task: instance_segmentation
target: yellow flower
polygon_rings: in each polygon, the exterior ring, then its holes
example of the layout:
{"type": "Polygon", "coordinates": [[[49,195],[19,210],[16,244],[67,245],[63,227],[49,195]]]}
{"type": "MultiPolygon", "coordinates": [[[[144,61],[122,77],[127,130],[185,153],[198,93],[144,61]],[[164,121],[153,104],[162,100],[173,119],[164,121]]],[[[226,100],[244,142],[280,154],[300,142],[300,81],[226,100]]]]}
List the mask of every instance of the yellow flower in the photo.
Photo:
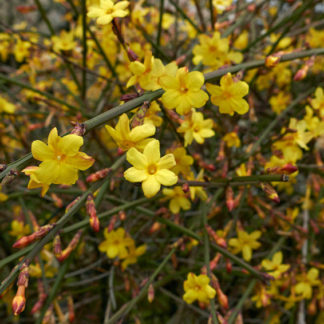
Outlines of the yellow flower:
{"type": "Polygon", "coordinates": [[[147,144],[153,140],[152,138],[146,138],[155,134],[155,126],[149,123],[136,127],[131,130],[129,125],[130,123],[127,115],[123,113],[120,117],[115,129],[108,125],[105,126],[106,129],[111,136],[122,150],[126,151],[131,148],[134,147],[142,151],[147,144]]]}
{"type": "Polygon", "coordinates": [[[186,196],[186,195],[180,186],[177,186],[172,189],[166,189],[168,188],[163,189],[163,195],[165,195],[167,199],[170,199],[169,206],[171,212],[175,214],[179,213],[180,209],[186,210],[190,210],[191,204],[189,200],[186,196]]]}
{"type": "Polygon", "coordinates": [[[283,139],[287,138],[292,140],[293,143],[298,145],[302,148],[306,150],[308,150],[307,143],[312,139],[312,135],[311,133],[306,131],[307,127],[306,121],[302,120],[298,120],[294,118],[291,118],[290,121],[288,128],[292,129],[297,131],[295,133],[287,134],[283,139]]]}
{"type": "Polygon", "coordinates": [[[12,114],[14,113],[16,108],[14,104],[11,103],[4,98],[0,96],[0,112],[3,112],[8,114],[12,114]]]}
{"type": "Polygon", "coordinates": [[[310,28],[307,35],[306,36],[306,42],[309,43],[310,47],[314,48],[321,47],[323,46],[324,40],[324,31],[322,30],[317,30],[313,28],[310,28]]]}
{"type": "Polygon", "coordinates": [[[287,107],[291,100],[291,96],[290,93],[285,93],[284,91],[280,91],[277,95],[273,96],[271,96],[270,101],[269,100],[272,109],[277,115],[287,107]]]}
{"type": "Polygon", "coordinates": [[[312,268],[306,273],[308,274],[304,273],[296,277],[298,283],[296,284],[295,289],[296,294],[299,295],[305,299],[310,299],[312,296],[312,288],[313,286],[317,286],[321,284],[321,282],[318,278],[319,273],[318,269],[314,268],[312,268]]]}
{"type": "Polygon", "coordinates": [[[228,147],[240,147],[241,143],[239,138],[236,132],[229,132],[231,133],[227,133],[223,138],[223,139],[228,147]]]}
{"type": "Polygon", "coordinates": [[[276,279],[280,278],[282,273],[286,272],[290,267],[290,265],[288,264],[281,264],[282,262],[283,256],[281,251],[275,253],[272,259],[273,260],[270,260],[266,259],[262,261],[262,266],[268,273],[268,274],[272,276],[276,279]]]}
{"type": "MultiPolygon", "coordinates": [[[[208,197],[205,190],[202,186],[191,186],[189,187],[190,193],[190,197],[193,202],[197,195],[201,200],[205,201],[208,197]]],[[[193,173],[190,174],[188,178],[188,180],[192,180],[205,182],[204,181],[204,169],[201,169],[196,178],[194,177],[193,173]]]]}
{"type": "Polygon", "coordinates": [[[133,75],[129,80],[127,84],[127,88],[137,83],[145,90],[151,90],[153,91],[161,88],[160,80],[163,76],[170,75],[174,76],[177,70],[177,66],[175,62],[172,62],[165,66],[163,64],[161,60],[153,57],[151,51],[145,51],[144,63],[136,61],[130,63],[129,68],[133,75]]]}
{"type": "Polygon", "coordinates": [[[185,119],[177,130],[180,133],[184,133],[185,145],[186,146],[192,143],[193,140],[200,144],[203,144],[205,139],[214,136],[214,131],[212,130],[213,124],[213,119],[208,119],[204,120],[202,112],[195,112],[193,108],[193,113],[185,119]]]}
{"type": "Polygon", "coordinates": [[[212,70],[217,69],[226,64],[231,64],[232,61],[236,63],[240,63],[244,57],[241,53],[229,50],[229,37],[225,38],[221,38],[220,32],[216,31],[210,37],[204,34],[198,36],[199,44],[195,45],[193,49],[193,55],[194,53],[193,62],[196,66],[201,63],[211,67],[212,70]]]}
{"type": "Polygon", "coordinates": [[[183,299],[186,303],[190,304],[197,300],[202,303],[208,305],[211,299],[215,297],[216,293],[215,289],[209,285],[210,280],[207,275],[202,274],[198,276],[190,272],[187,277],[187,279],[184,283],[184,288],[185,294],[183,295],[183,299]]]}
{"type": "Polygon", "coordinates": [[[181,147],[179,147],[173,150],[167,150],[167,153],[172,153],[174,156],[176,163],[176,164],[172,169],[172,171],[178,175],[180,172],[184,175],[189,174],[190,170],[190,166],[193,164],[194,160],[191,155],[187,155],[185,148],[181,147]]]}
{"type": "Polygon", "coordinates": [[[97,18],[96,20],[97,24],[101,25],[105,25],[110,23],[114,18],[120,17],[124,17],[129,14],[128,10],[124,10],[128,7],[129,3],[128,1],[121,1],[115,4],[113,1],[109,0],[100,0],[100,5],[98,6],[90,6],[87,16],[91,18],[97,18]]]}
{"type": "Polygon", "coordinates": [[[131,182],[142,182],[142,188],[145,196],[149,198],[154,196],[160,190],[161,184],[167,186],[173,185],[177,182],[178,178],[170,169],[175,166],[176,163],[173,154],[168,154],[160,158],[160,144],[158,140],[154,140],[147,144],[144,149],[143,153],[141,153],[135,148],[131,148],[127,153],[127,161],[134,166],[125,171],[124,174],[125,179],[131,182]]]}
{"type": "Polygon", "coordinates": [[[38,140],[34,141],[31,148],[33,156],[36,160],[43,161],[38,167],[30,167],[23,170],[27,175],[30,175],[30,181],[28,185],[29,189],[43,186],[42,195],[45,194],[51,184],[57,184],[72,185],[78,180],[78,170],[85,170],[91,167],[94,163],[94,159],[83,152],[79,152],[80,147],[83,145],[83,137],[74,134],[70,134],[63,137],[58,136],[57,128],[53,128],[50,133],[48,139],[48,145],[38,140]]]}
{"type": "Polygon", "coordinates": [[[179,69],[176,74],[176,76],[168,75],[161,77],[161,83],[162,87],[165,91],[161,98],[162,102],[167,109],[175,109],[180,115],[184,115],[190,112],[192,108],[200,108],[206,103],[208,99],[208,95],[201,88],[204,83],[204,75],[200,72],[196,71],[188,72],[188,69],[185,67],[179,69]]]}
{"type": "Polygon", "coordinates": [[[14,220],[11,222],[11,230],[9,233],[10,235],[15,237],[18,239],[30,233],[30,228],[28,224],[24,225],[24,221],[14,220]]]}
{"type": "Polygon", "coordinates": [[[133,244],[130,245],[128,250],[128,254],[124,260],[123,259],[122,266],[121,264],[123,270],[127,268],[128,265],[136,263],[139,256],[143,255],[146,251],[147,246],[145,244],[140,246],[136,248],[134,241],[133,244]]]}
{"type": "Polygon", "coordinates": [[[145,124],[151,124],[157,127],[161,126],[161,125],[163,121],[162,116],[161,118],[158,114],[161,110],[157,102],[155,101],[153,102],[152,102],[149,108],[145,114],[144,121],[145,124]]]}
{"type": "Polygon", "coordinates": [[[269,305],[270,305],[271,301],[270,298],[269,293],[266,288],[263,284],[258,284],[256,288],[256,290],[255,295],[251,297],[251,301],[255,302],[257,308],[265,307],[269,305]]]}
{"type": "Polygon", "coordinates": [[[248,32],[247,30],[243,30],[245,31],[241,32],[237,39],[235,40],[233,44],[235,48],[242,50],[243,49],[247,46],[248,42],[248,32]]]}
{"type": "Polygon", "coordinates": [[[319,87],[315,90],[315,98],[311,100],[311,104],[314,109],[318,109],[320,112],[321,117],[324,117],[324,93],[323,88],[319,87]]]}
{"type": "Polygon", "coordinates": [[[261,235],[261,231],[255,231],[250,234],[242,230],[238,230],[237,232],[238,238],[233,238],[229,240],[229,244],[232,248],[232,253],[236,254],[240,253],[242,250],[243,259],[246,261],[250,261],[252,257],[252,250],[254,249],[258,249],[261,245],[257,240],[261,235]]]}
{"type": "Polygon", "coordinates": [[[128,233],[126,233],[124,229],[120,227],[116,230],[112,230],[109,233],[107,228],[106,227],[104,231],[105,241],[101,242],[99,246],[99,250],[106,253],[108,257],[112,259],[117,257],[121,259],[123,259],[127,257],[129,253],[128,252],[128,248],[134,244],[134,240],[130,237],[128,233]]]}
{"type": "Polygon", "coordinates": [[[23,41],[19,38],[17,38],[14,48],[14,55],[17,62],[21,63],[29,54],[29,50],[31,46],[31,43],[27,41],[23,41]]]}
{"type": "Polygon", "coordinates": [[[220,81],[220,86],[215,85],[211,84],[206,84],[206,88],[211,95],[211,101],[214,105],[219,106],[220,113],[229,114],[232,116],[236,112],[240,114],[245,114],[249,110],[249,106],[246,100],[243,99],[244,96],[248,94],[249,88],[248,84],[243,81],[239,81],[235,82],[232,77],[231,73],[228,73],[222,77],[220,81]]]}
{"type": "Polygon", "coordinates": [[[68,32],[64,30],[59,34],[61,35],[57,36],[53,36],[52,38],[53,48],[55,52],[66,51],[73,50],[76,46],[77,45],[75,41],[74,40],[74,35],[73,31],[68,32]]]}

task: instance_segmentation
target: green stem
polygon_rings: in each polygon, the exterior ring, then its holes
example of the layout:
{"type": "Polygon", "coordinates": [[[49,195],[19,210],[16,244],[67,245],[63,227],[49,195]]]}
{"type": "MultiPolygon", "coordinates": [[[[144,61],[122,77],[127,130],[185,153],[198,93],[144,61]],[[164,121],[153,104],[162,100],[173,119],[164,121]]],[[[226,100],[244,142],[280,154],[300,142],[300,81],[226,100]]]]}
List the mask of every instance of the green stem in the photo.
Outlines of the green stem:
{"type": "Polygon", "coordinates": [[[55,35],[55,33],[54,29],[49,20],[47,16],[46,12],[43,7],[39,0],[34,0],[38,9],[40,13],[42,18],[47,26],[49,30],[52,35],[55,35]]]}
{"type": "Polygon", "coordinates": [[[82,60],[82,64],[83,68],[82,73],[82,87],[81,96],[85,104],[86,102],[86,98],[87,82],[86,78],[87,60],[87,41],[86,37],[87,31],[87,26],[86,5],[86,0],[82,0],[82,4],[81,2],[82,8],[82,37],[83,51],[82,56],[83,54],[82,60]]]}
{"type": "Polygon", "coordinates": [[[160,0],[159,16],[159,20],[157,36],[156,45],[159,46],[160,46],[161,35],[162,31],[162,25],[164,10],[164,0],[160,0]]]}

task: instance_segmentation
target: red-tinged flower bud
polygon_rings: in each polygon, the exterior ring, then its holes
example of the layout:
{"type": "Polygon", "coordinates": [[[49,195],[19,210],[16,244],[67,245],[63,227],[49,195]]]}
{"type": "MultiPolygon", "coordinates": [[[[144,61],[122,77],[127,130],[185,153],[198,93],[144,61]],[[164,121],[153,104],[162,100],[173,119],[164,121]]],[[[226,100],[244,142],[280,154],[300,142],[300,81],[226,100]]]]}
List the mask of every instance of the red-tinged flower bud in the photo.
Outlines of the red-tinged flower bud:
{"type": "Polygon", "coordinates": [[[58,258],[61,256],[62,252],[62,248],[60,236],[58,234],[54,237],[53,244],[53,249],[55,257],[58,258]]]}
{"type": "Polygon", "coordinates": [[[92,194],[89,194],[86,201],[86,208],[87,214],[88,214],[90,218],[95,217],[96,217],[96,209],[94,199],[92,194]]]}
{"type": "Polygon", "coordinates": [[[127,93],[129,94],[125,94],[121,95],[120,100],[126,102],[127,102],[134,99],[138,97],[140,95],[137,93],[127,93]]]}
{"type": "Polygon", "coordinates": [[[161,228],[161,224],[157,222],[154,222],[151,227],[149,231],[150,234],[152,234],[160,230],[161,228]]]}
{"type": "Polygon", "coordinates": [[[254,204],[253,207],[256,211],[258,215],[261,219],[265,219],[266,218],[266,214],[265,213],[258,205],[254,204]]]}
{"type": "Polygon", "coordinates": [[[186,59],[186,55],[182,55],[182,56],[177,57],[175,61],[178,66],[182,64],[186,59]]]}
{"type": "Polygon", "coordinates": [[[18,5],[20,6],[16,6],[16,10],[22,14],[26,14],[34,11],[37,10],[37,6],[35,5],[18,5]]]}
{"type": "Polygon", "coordinates": [[[273,187],[270,184],[266,183],[261,183],[260,186],[263,191],[264,191],[268,198],[277,203],[281,202],[280,201],[279,197],[277,193],[273,187]]]}
{"type": "Polygon", "coordinates": [[[92,183],[104,178],[110,173],[111,169],[112,168],[107,168],[100,170],[90,175],[86,178],[86,181],[92,183]]]}
{"type": "Polygon", "coordinates": [[[233,190],[230,186],[226,188],[226,203],[227,207],[230,212],[234,209],[235,205],[234,198],[234,194],[233,190]]]}
{"type": "Polygon", "coordinates": [[[130,61],[133,62],[138,60],[138,56],[136,54],[132,49],[128,48],[127,51],[127,55],[130,61]]]}
{"type": "Polygon", "coordinates": [[[269,68],[273,68],[274,67],[278,64],[280,60],[280,56],[272,55],[268,56],[267,56],[265,60],[265,66],[269,68]]]}
{"type": "Polygon", "coordinates": [[[223,165],[222,170],[221,176],[222,178],[226,178],[226,177],[228,173],[228,161],[226,160],[223,165]]]}
{"type": "Polygon", "coordinates": [[[188,183],[184,183],[182,186],[182,189],[184,193],[188,193],[190,189],[189,184],[188,183]]]}
{"type": "Polygon", "coordinates": [[[215,257],[210,261],[210,270],[214,270],[217,266],[222,255],[219,253],[217,253],[215,257]]]}
{"type": "Polygon", "coordinates": [[[26,302],[25,293],[25,286],[21,285],[23,286],[18,286],[18,289],[16,294],[12,301],[12,309],[15,316],[19,315],[20,313],[24,311],[26,302]]]}
{"type": "Polygon", "coordinates": [[[224,248],[228,247],[226,242],[225,239],[217,235],[215,231],[208,225],[205,226],[205,227],[210,237],[214,240],[216,244],[224,248]]]}
{"type": "Polygon", "coordinates": [[[308,305],[307,309],[307,313],[310,315],[315,315],[317,312],[316,297],[313,297],[311,301],[308,305]]]}
{"type": "Polygon", "coordinates": [[[125,152],[122,148],[118,147],[117,151],[117,155],[120,156],[122,156],[125,152]]]}
{"type": "Polygon", "coordinates": [[[153,284],[150,284],[148,288],[148,302],[151,303],[153,302],[155,295],[154,287],[153,284]]]}
{"type": "Polygon", "coordinates": [[[99,232],[100,230],[100,223],[99,219],[96,214],[96,216],[92,217],[89,219],[89,223],[91,227],[94,232],[99,232]]]}
{"type": "Polygon", "coordinates": [[[59,198],[55,193],[51,193],[51,198],[53,199],[55,206],[59,208],[63,207],[63,203],[62,199],[59,198]]]}
{"type": "Polygon", "coordinates": [[[65,210],[65,214],[66,213],[80,200],[80,196],[75,199],[69,204],[68,205],[65,210]]]}
{"type": "Polygon", "coordinates": [[[302,68],[298,70],[294,76],[294,81],[300,81],[304,79],[307,75],[309,68],[308,66],[303,66],[302,68]]]}
{"type": "Polygon", "coordinates": [[[70,323],[73,323],[75,319],[75,315],[73,299],[71,296],[68,296],[67,301],[68,299],[68,319],[70,323]]]}
{"type": "Polygon", "coordinates": [[[227,310],[229,306],[228,304],[228,300],[227,296],[223,293],[219,284],[219,282],[215,275],[212,275],[211,282],[212,286],[215,288],[218,301],[221,306],[226,310],[227,310]]]}
{"type": "Polygon", "coordinates": [[[77,246],[78,243],[82,234],[82,230],[79,230],[74,236],[67,247],[62,251],[60,255],[56,255],[57,259],[61,262],[65,260],[77,246]]]}
{"type": "Polygon", "coordinates": [[[126,217],[126,215],[125,211],[119,211],[118,214],[118,216],[121,221],[125,221],[126,217]]]}
{"type": "Polygon", "coordinates": [[[232,271],[232,264],[230,260],[228,259],[226,259],[226,269],[227,273],[231,273],[232,271]]]}
{"type": "Polygon", "coordinates": [[[56,323],[53,313],[53,306],[52,304],[48,310],[47,310],[43,319],[42,324],[54,324],[56,323]]]}
{"type": "Polygon", "coordinates": [[[71,132],[70,134],[74,134],[79,136],[83,136],[85,134],[86,130],[85,126],[82,122],[81,124],[77,122],[76,121],[74,128],[71,132]]]}
{"type": "Polygon", "coordinates": [[[7,165],[5,164],[0,164],[0,172],[3,172],[7,167],[7,165]]]}
{"type": "Polygon", "coordinates": [[[54,222],[53,224],[49,224],[41,227],[36,231],[30,235],[29,236],[25,236],[21,238],[13,244],[13,247],[16,248],[20,248],[24,247],[37,240],[45,236],[48,232],[52,230],[56,224],[54,222]]]}
{"type": "Polygon", "coordinates": [[[115,224],[117,220],[117,215],[116,215],[112,216],[112,217],[108,225],[108,232],[112,231],[114,228],[115,224]]]}
{"type": "Polygon", "coordinates": [[[221,140],[220,143],[220,147],[218,155],[216,159],[216,161],[221,161],[225,159],[225,141],[221,140]]]}
{"type": "Polygon", "coordinates": [[[44,286],[42,280],[40,279],[39,278],[37,282],[38,296],[39,294],[38,300],[34,305],[31,311],[32,314],[34,314],[40,311],[41,307],[42,308],[45,301],[47,297],[47,295],[45,292],[44,286]]]}
{"type": "Polygon", "coordinates": [[[126,275],[124,278],[124,288],[127,293],[130,289],[130,281],[128,277],[126,275]]]}
{"type": "Polygon", "coordinates": [[[28,126],[28,130],[31,131],[42,128],[44,127],[44,123],[37,123],[33,124],[29,124],[28,126]]]}
{"type": "Polygon", "coordinates": [[[256,5],[254,4],[250,4],[250,6],[249,4],[247,8],[249,12],[254,12],[256,9],[256,5]]]}

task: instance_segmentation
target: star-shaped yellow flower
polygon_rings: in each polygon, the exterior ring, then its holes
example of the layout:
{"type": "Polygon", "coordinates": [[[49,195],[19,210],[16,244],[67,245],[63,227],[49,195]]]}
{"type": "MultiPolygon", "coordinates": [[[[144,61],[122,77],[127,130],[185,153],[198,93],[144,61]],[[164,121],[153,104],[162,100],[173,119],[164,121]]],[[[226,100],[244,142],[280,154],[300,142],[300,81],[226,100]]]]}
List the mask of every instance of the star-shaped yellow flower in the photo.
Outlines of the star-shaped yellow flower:
{"type": "Polygon", "coordinates": [[[228,73],[222,77],[220,81],[220,86],[215,85],[208,83],[206,87],[208,91],[211,95],[211,102],[215,105],[219,107],[220,113],[232,115],[236,112],[240,114],[245,114],[249,110],[249,106],[246,100],[242,98],[247,95],[249,91],[249,87],[247,83],[243,81],[234,81],[232,77],[231,73],[228,73]]]}
{"type": "Polygon", "coordinates": [[[91,167],[94,163],[94,159],[85,153],[78,151],[83,144],[83,137],[74,134],[70,134],[63,137],[58,136],[57,128],[53,128],[50,133],[48,139],[48,145],[41,141],[37,140],[32,143],[32,154],[35,159],[43,162],[37,167],[33,166],[29,167],[24,170],[25,174],[30,176],[30,181],[28,185],[28,189],[42,187],[42,195],[44,195],[51,184],[55,184],[72,185],[78,180],[78,170],[85,170],[91,167]]]}
{"type": "Polygon", "coordinates": [[[114,18],[121,17],[125,17],[129,12],[128,10],[124,10],[128,7],[129,3],[128,1],[120,1],[116,3],[110,0],[100,0],[100,5],[98,6],[91,6],[87,15],[88,17],[93,18],[97,18],[96,22],[100,25],[105,25],[110,23],[114,18]]]}
{"type": "Polygon", "coordinates": [[[184,288],[185,294],[183,295],[183,299],[186,303],[190,304],[197,300],[205,305],[209,305],[210,300],[214,298],[216,294],[216,290],[209,285],[210,280],[207,275],[202,274],[198,276],[190,272],[187,277],[187,279],[184,283],[184,288]]]}
{"type": "Polygon", "coordinates": [[[176,109],[177,113],[183,115],[188,114],[191,110],[191,108],[200,108],[206,103],[208,99],[208,95],[201,88],[204,83],[204,77],[202,73],[197,71],[189,72],[187,68],[186,67],[178,69],[176,76],[167,75],[162,77],[160,81],[162,87],[165,91],[161,99],[163,103],[167,109],[176,109]]]}
{"type": "Polygon", "coordinates": [[[132,147],[134,147],[142,151],[146,145],[154,139],[146,138],[155,134],[155,127],[153,124],[147,123],[136,127],[131,130],[129,125],[130,123],[127,115],[123,113],[120,117],[115,129],[108,125],[105,125],[106,129],[117,144],[122,150],[126,151],[132,147]]]}
{"type": "Polygon", "coordinates": [[[160,144],[158,140],[154,140],[147,144],[144,149],[143,153],[141,153],[135,148],[131,148],[127,153],[127,161],[134,166],[125,171],[124,174],[125,179],[131,182],[142,182],[142,188],[145,196],[149,198],[154,196],[160,190],[161,184],[167,186],[173,185],[177,182],[178,178],[170,169],[176,165],[173,154],[168,154],[160,158],[160,144]]]}

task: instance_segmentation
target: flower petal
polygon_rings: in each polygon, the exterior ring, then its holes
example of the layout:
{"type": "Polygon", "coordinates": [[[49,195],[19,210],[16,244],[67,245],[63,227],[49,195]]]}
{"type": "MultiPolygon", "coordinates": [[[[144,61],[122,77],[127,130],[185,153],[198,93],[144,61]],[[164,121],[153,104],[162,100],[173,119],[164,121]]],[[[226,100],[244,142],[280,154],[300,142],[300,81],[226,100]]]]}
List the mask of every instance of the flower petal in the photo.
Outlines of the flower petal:
{"type": "Polygon", "coordinates": [[[161,185],[160,184],[155,177],[156,176],[150,176],[143,182],[142,183],[142,187],[144,194],[147,198],[150,198],[156,195],[160,189],[161,185]]]}
{"type": "Polygon", "coordinates": [[[178,180],[178,176],[173,173],[172,171],[165,169],[161,169],[163,170],[159,170],[155,175],[157,181],[163,185],[168,186],[170,186],[176,184],[178,180]]]}
{"type": "Polygon", "coordinates": [[[124,172],[124,175],[125,179],[131,182],[141,182],[147,179],[148,175],[146,171],[137,169],[135,167],[131,167],[124,172]]]}
{"type": "Polygon", "coordinates": [[[91,167],[95,161],[92,157],[83,152],[79,152],[74,156],[68,156],[64,161],[65,163],[70,165],[77,169],[84,171],[85,170],[91,167]]]}
{"type": "Polygon", "coordinates": [[[143,170],[147,168],[148,162],[146,156],[138,151],[137,149],[133,148],[132,148],[128,150],[127,155],[126,157],[128,162],[133,165],[136,169],[143,170]]]}
{"type": "Polygon", "coordinates": [[[31,149],[33,157],[38,160],[41,161],[49,160],[54,158],[54,152],[43,142],[39,140],[35,140],[37,141],[33,141],[32,144],[31,149]]]}
{"type": "Polygon", "coordinates": [[[158,140],[154,140],[149,143],[148,143],[144,149],[143,153],[145,156],[147,160],[148,165],[155,163],[158,163],[160,159],[160,143],[158,140]]]}
{"type": "Polygon", "coordinates": [[[168,153],[170,154],[167,154],[160,159],[157,164],[160,170],[161,169],[169,169],[175,166],[176,164],[175,158],[173,154],[172,153],[168,153]]]}
{"type": "Polygon", "coordinates": [[[70,134],[60,138],[58,145],[58,151],[67,156],[72,156],[76,155],[79,151],[80,148],[83,144],[83,138],[80,136],[74,134],[70,134]]]}

